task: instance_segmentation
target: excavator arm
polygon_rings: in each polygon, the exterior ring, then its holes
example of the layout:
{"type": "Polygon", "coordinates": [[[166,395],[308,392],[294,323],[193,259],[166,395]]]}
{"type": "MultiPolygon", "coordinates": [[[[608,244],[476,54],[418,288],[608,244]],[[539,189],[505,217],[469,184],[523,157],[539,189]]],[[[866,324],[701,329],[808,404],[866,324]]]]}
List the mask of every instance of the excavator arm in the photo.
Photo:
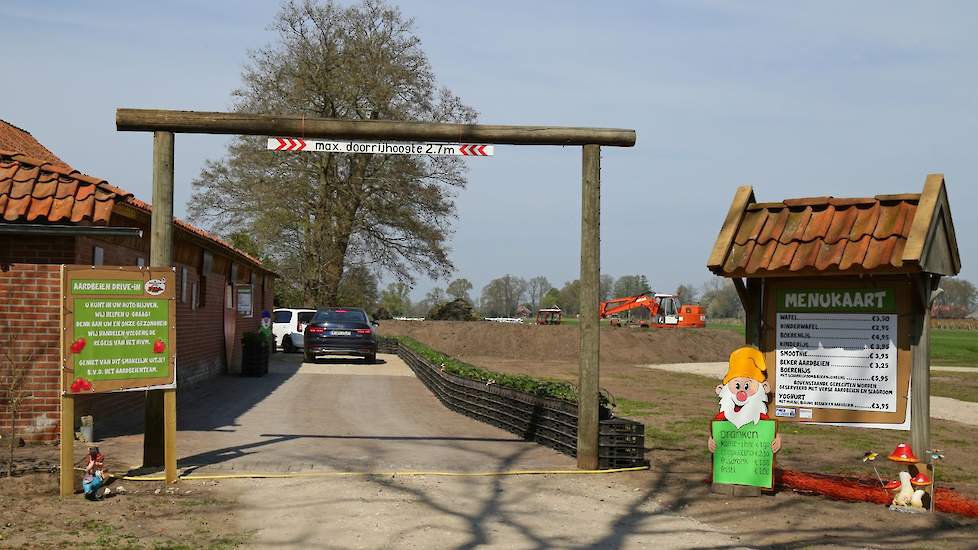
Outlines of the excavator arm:
{"type": "Polygon", "coordinates": [[[659,304],[655,297],[654,293],[648,292],[640,295],[613,299],[601,302],[599,310],[600,318],[605,318],[611,315],[638,308],[644,308],[648,309],[653,317],[659,313],[659,304]]]}

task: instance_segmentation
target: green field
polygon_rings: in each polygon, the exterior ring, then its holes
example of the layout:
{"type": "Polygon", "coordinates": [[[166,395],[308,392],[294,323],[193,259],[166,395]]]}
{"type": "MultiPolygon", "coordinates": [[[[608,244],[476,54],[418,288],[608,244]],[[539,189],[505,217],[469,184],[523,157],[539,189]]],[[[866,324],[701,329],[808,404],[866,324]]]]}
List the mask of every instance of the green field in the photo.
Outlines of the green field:
{"type": "MultiPolygon", "coordinates": [[[[940,365],[950,365],[974,367],[978,368],[978,331],[964,330],[932,329],[931,334],[931,359],[933,364],[940,365]]],[[[744,335],[745,329],[743,324],[732,322],[708,322],[707,328],[732,330],[744,335]]]]}

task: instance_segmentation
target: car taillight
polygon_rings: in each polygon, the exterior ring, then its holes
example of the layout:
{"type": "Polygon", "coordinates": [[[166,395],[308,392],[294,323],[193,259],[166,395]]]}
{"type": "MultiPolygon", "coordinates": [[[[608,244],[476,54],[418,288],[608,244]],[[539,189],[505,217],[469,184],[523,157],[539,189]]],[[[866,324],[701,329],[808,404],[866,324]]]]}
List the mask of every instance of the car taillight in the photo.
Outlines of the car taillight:
{"type": "Polygon", "coordinates": [[[359,334],[370,334],[372,333],[372,329],[368,328],[364,329],[356,329],[356,333],[359,334]]]}
{"type": "Polygon", "coordinates": [[[308,332],[311,333],[320,334],[318,333],[322,333],[326,330],[322,327],[315,326],[312,326],[308,327],[308,332]]]}

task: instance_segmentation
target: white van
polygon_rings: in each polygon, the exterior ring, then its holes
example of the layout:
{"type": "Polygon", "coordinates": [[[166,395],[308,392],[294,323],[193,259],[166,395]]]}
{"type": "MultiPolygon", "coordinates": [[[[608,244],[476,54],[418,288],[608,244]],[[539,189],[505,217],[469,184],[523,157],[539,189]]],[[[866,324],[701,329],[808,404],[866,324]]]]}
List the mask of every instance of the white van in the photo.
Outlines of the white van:
{"type": "Polygon", "coordinates": [[[306,324],[310,322],[315,313],[313,309],[299,309],[283,308],[274,310],[272,316],[272,330],[276,346],[288,354],[303,349],[303,332],[306,324]]]}

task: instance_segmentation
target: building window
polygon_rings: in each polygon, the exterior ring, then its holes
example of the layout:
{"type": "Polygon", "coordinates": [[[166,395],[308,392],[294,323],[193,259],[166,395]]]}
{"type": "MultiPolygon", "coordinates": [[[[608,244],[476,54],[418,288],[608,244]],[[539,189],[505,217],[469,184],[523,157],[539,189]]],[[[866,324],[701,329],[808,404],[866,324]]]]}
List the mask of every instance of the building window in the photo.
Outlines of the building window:
{"type": "Polygon", "coordinates": [[[231,284],[227,284],[225,288],[226,288],[225,297],[225,307],[228,309],[234,309],[233,296],[233,288],[231,284]]]}
{"type": "Polygon", "coordinates": [[[202,276],[206,276],[212,271],[213,267],[213,255],[208,251],[203,251],[202,264],[202,276]]]}
{"type": "Polygon", "coordinates": [[[248,318],[253,317],[253,306],[252,297],[253,287],[248,284],[241,284],[236,286],[237,292],[237,312],[240,316],[248,318]]]}
{"type": "Polygon", "coordinates": [[[146,267],[146,259],[143,257],[137,257],[136,265],[139,267],[146,267]]]}
{"type": "Polygon", "coordinates": [[[199,278],[199,282],[197,284],[198,291],[197,300],[197,307],[206,307],[207,283],[207,277],[203,275],[199,278]]]}
{"type": "Polygon", "coordinates": [[[188,302],[188,270],[185,266],[181,268],[180,295],[180,300],[183,304],[188,302]]]}
{"type": "Polygon", "coordinates": [[[104,248],[98,246],[94,246],[93,251],[93,265],[98,266],[104,265],[104,248]]]}
{"type": "Polygon", "coordinates": [[[197,310],[200,306],[200,297],[199,284],[195,281],[191,286],[191,305],[192,309],[197,310]]]}

